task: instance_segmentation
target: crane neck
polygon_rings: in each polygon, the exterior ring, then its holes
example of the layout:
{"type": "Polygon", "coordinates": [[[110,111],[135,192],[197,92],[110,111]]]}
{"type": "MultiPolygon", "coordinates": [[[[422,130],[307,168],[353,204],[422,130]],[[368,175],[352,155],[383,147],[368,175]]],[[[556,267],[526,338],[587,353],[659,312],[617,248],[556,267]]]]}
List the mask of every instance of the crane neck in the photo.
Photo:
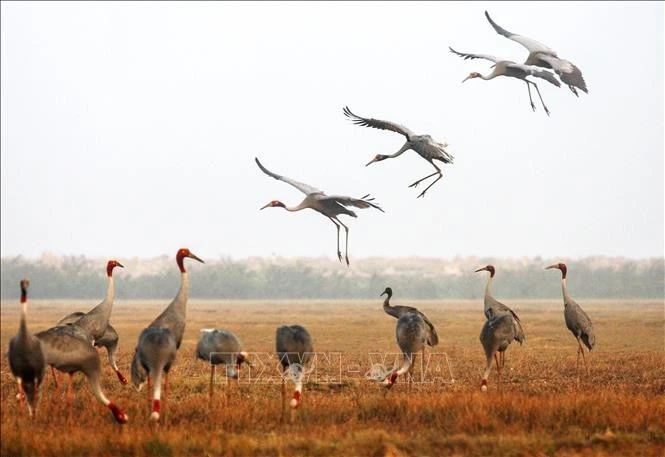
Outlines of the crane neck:
{"type": "Polygon", "coordinates": [[[187,271],[181,271],[181,286],[177,295],[174,300],[173,305],[176,311],[184,317],[186,314],[186,307],[188,299],[189,287],[189,279],[187,271]]]}
{"type": "Polygon", "coordinates": [[[22,292],[21,297],[21,309],[20,322],[19,335],[28,335],[27,324],[27,294],[24,295],[24,292],[22,292]]]}
{"type": "Polygon", "coordinates": [[[112,303],[114,299],[114,283],[112,275],[108,275],[106,296],[104,301],[108,303],[108,302],[112,303]]]}
{"type": "Polygon", "coordinates": [[[391,155],[386,156],[386,158],[394,158],[400,155],[411,148],[412,145],[410,139],[407,139],[407,141],[398,151],[391,155]]]}
{"type": "Polygon", "coordinates": [[[569,293],[567,286],[566,279],[564,276],[561,281],[562,287],[562,292],[564,301],[564,305],[568,304],[572,298],[569,293]]]}
{"type": "Polygon", "coordinates": [[[490,80],[496,77],[497,76],[496,72],[493,72],[488,75],[482,75],[481,73],[479,77],[484,80],[490,80]]]}
{"type": "Polygon", "coordinates": [[[485,291],[485,300],[486,302],[488,298],[491,297],[493,282],[493,275],[490,275],[486,284],[485,291]]]}

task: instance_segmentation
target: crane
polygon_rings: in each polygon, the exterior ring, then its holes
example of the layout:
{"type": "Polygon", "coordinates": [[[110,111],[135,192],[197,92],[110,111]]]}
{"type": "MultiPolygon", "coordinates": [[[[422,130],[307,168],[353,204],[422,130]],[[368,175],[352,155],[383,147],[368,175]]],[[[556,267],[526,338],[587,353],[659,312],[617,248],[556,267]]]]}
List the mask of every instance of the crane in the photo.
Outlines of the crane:
{"type": "Polygon", "coordinates": [[[524,46],[530,52],[524,63],[526,65],[532,65],[545,68],[552,69],[569,88],[575,96],[579,96],[576,87],[588,94],[588,91],[585,81],[579,68],[566,59],[559,58],[556,51],[533,39],[509,32],[501,27],[492,20],[487,11],[485,11],[485,16],[497,33],[514,41],[524,46]]]}
{"type": "MultiPolygon", "coordinates": [[[[429,332],[428,326],[420,313],[407,312],[398,319],[396,326],[396,339],[399,347],[403,354],[404,358],[402,366],[397,370],[392,371],[383,382],[386,388],[390,389],[394,384],[399,376],[408,372],[412,375],[413,365],[417,352],[423,350],[427,340],[429,332]]],[[[409,376],[408,381],[408,388],[410,391],[411,380],[411,376],[409,376]]]]}
{"type": "Polygon", "coordinates": [[[357,125],[385,130],[389,130],[400,134],[406,136],[406,142],[398,151],[391,155],[387,155],[377,154],[367,165],[387,159],[397,157],[406,151],[410,149],[414,151],[431,164],[435,168],[436,172],[419,179],[407,187],[417,187],[419,183],[433,176],[438,175],[438,177],[432,182],[419,194],[417,198],[424,196],[426,191],[442,178],[442,170],[434,163],[434,159],[450,165],[455,158],[445,150],[449,143],[440,143],[436,141],[429,135],[417,135],[404,126],[389,121],[360,117],[351,112],[347,105],[342,109],[346,116],[351,119],[353,123],[357,125]]]}
{"type": "Polygon", "coordinates": [[[313,341],[311,336],[307,330],[302,325],[296,324],[291,325],[282,325],[276,328],[276,354],[282,369],[281,408],[283,418],[284,413],[286,393],[285,389],[286,377],[289,376],[294,380],[295,388],[290,404],[293,418],[293,413],[301,404],[302,385],[305,372],[304,368],[312,358],[313,354],[313,341]]]}
{"type": "Polygon", "coordinates": [[[581,353],[586,368],[588,372],[587,364],[582,343],[591,351],[595,344],[595,336],[592,323],[589,317],[575,300],[569,294],[566,282],[567,267],[565,263],[556,263],[545,268],[548,269],[559,269],[563,275],[561,280],[564,305],[564,317],[566,325],[578,342],[577,363],[579,365],[579,358],[581,353]]]}
{"type": "Polygon", "coordinates": [[[114,285],[112,273],[114,268],[119,267],[124,268],[124,266],[116,260],[109,260],[106,267],[107,279],[107,291],[104,300],[98,305],[86,313],[80,312],[72,313],[59,321],[56,325],[74,324],[82,328],[91,337],[95,347],[106,347],[109,362],[121,383],[125,385],[129,382],[118,368],[115,358],[118,342],[118,335],[115,330],[109,323],[114,301],[114,285]]]}
{"type": "Polygon", "coordinates": [[[42,381],[46,364],[41,341],[28,330],[26,321],[27,315],[27,292],[30,283],[28,279],[21,279],[20,284],[21,298],[20,296],[21,311],[19,331],[9,342],[8,358],[11,371],[16,380],[18,388],[18,395],[22,405],[23,399],[27,397],[28,412],[31,417],[35,414],[39,396],[39,391],[42,381]]]}
{"type": "Polygon", "coordinates": [[[501,59],[492,55],[480,54],[463,53],[456,51],[451,47],[448,48],[451,52],[466,59],[483,59],[491,61],[495,63],[493,71],[487,75],[483,75],[477,72],[470,73],[462,82],[464,82],[469,79],[478,78],[485,80],[490,80],[499,76],[504,76],[516,78],[525,82],[527,86],[531,107],[535,112],[535,106],[532,99],[530,85],[534,86],[537,92],[543,107],[547,115],[550,115],[549,110],[545,104],[539,91],[537,84],[526,77],[532,76],[544,79],[556,86],[560,87],[560,83],[554,75],[548,71],[544,70],[532,65],[519,64],[509,60],[501,59]]]}
{"type": "MultiPolygon", "coordinates": [[[[105,396],[100,386],[101,370],[101,363],[99,355],[89,339],[89,335],[76,325],[60,325],[35,334],[41,340],[46,363],[57,370],[68,373],[70,377],[77,372],[82,372],[87,378],[94,396],[108,408],[117,422],[123,424],[127,422],[127,415],[116,405],[105,396]]],[[[68,386],[68,393],[71,386],[71,380],[68,386]]]]}
{"type": "Polygon", "coordinates": [[[497,352],[501,353],[505,352],[512,341],[516,338],[518,327],[517,323],[511,314],[500,314],[496,316],[486,320],[481,330],[480,337],[480,341],[483,347],[486,357],[487,365],[481,383],[481,391],[487,392],[487,380],[491,371],[492,357],[496,362],[496,367],[500,383],[501,367],[497,356],[497,352]]]}
{"type": "Polygon", "coordinates": [[[290,212],[295,212],[307,208],[312,209],[322,214],[332,221],[337,230],[337,253],[339,261],[342,262],[342,257],[339,244],[339,237],[340,225],[343,226],[346,232],[346,240],[345,259],[348,267],[349,265],[348,250],[348,242],[349,230],[347,226],[337,218],[341,214],[353,217],[357,217],[355,212],[346,208],[348,206],[352,206],[358,208],[367,208],[372,207],[384,212],[382,208],[373,202],[374,198],[368,198],[369,194],[358,199],[351,197],[339,195],[327,195],[322,191],[314,187],[274,173],[266,169],[256,157],[255,159],[258,167],[266,174],[277,180],[287,183],[298,189],[306,195],[305,199],[299,204],[295,206],[287,206],[280,201],[274,200],[263,206],[260,210],[270,207],[280,207],[285,209],[290,212]]]}
{"type": "MultiPolygon", "coordinates": [[[[485,289],[484,304],[484,313],[487,320],[489,320],[501,314],[510,314],[514,319],[516,327],[515,341],[518,341],[521,346],[525,339],[524,331],[521,326],[521,321],[515,312],[507,306],[493,298],[491,293],[495,272],[495,268],[492,264],[476,270],[474,272],[487,271],[490,273],[485,289]]],[[[502,368],[505,364],[505,350],[500,353],[500,364],[502,368]]]]}
{"type": "Polygon", "coordinates": [[[251,366],[248,358],[248,354],[243,349],[243,345],[237,336],[231,330],[210,328],[212,329],[200,329],[201,335],[196,348],[196,354],[197,358],[210,363],[211,370],[210,379],[209,398],[212,399],[213,393],[213,386],[216,364],[225,364],[227,384],[227,404],[229,399],[230,391],[228,387],[229,379],[238,379],[239,374],[238,372],[243,362],[251,366]]]}
{"type": "MultiPolygon", "coordinates": [[[[158,421],[160,416],[161,398],[161,374],[164,373],[165,394],[168,386],[168,372],[182,341],[185,329],[186,319],[186,312],[189,290],[189,277],[184,265],[184,258],[190,258],[205,263],[187,248],[180,248],[176,254],[176,262],[181,273],[181,285],[177,295],[162,313],[157,317],[141,333],[134,354],[131,365],[131,377],[133,385],[139,391],[146,382],[153,380],[152,405],[151,420],[158,421]]],[[[150,385],[147,392],[150,396],[150,385]]]]}

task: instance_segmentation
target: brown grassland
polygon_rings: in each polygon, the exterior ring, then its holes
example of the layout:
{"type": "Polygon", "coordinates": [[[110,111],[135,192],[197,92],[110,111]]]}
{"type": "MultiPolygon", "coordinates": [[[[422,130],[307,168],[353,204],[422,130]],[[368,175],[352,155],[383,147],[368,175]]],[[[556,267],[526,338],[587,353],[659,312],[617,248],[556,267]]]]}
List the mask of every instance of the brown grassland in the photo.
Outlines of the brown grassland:
{"type": "MultiPolygon", "coordinates": [[[[589,373],[576,364],[576,341],[564,325],[562,300],[505,300],[521,317],[526,335],[525,345],[511,344],[500,384],[493,369],[487,394],[479,391],[485,360],[478,338],[483,321],[482,301],[403,301],[396,297],[393,303],[417,306],[436,324],[440,338],[439,346],[427,349],[430,365],[416,364],[415,380],[409,393],[402,377],[390,391],[363,376],[379,353],[396,353],[395,320],[382,312],[380,299],[369,301],[189,301],[187,331],[171,373],[160,425],[150,424],[147,393],[119,384],[101,350],[104,392],[130,416],[128,425],[115,424],[110,413],[93,396],[82,375],[74,376],[74,395],[69,407],[61,389],[56,397],[51,372],[46,373],[36,420],[29,420],[16,399],[16,386],[4,354],[18,327],[18,302],[3,302],[1,309],[1,450],[3,456],[218,456],[429,456],[452,455],[497,456],[555,456],[665,455],[665,391],[664,302],[659,300],[579,300],[594,322],[598,344],[590,356],[589,373]],[[273,354],[275,327],[284,323],[302,323],[313,336],[317,357],[316,370],[305,385],[302,405],[294,418],[280,419],[280,386],[273,354]],[[212,405],[208,403],[209,366],[193,356],[200,328],[221,327],[235,331],[256,363],[251,369],[243,368],[240,383],[228,385],[218,369],[212,405]],[[232,389],[227,405],[225,389],[232,389]]],[[[119,365],[126,376],[139,332],[164,308],[168,301],[116,302],[111,322],[120,334],[119,365]]],[[[28,326],[33,332],[45,329],[69,312],[90,309],[97,301],[34,301],[29,302],[28,326]]]]}

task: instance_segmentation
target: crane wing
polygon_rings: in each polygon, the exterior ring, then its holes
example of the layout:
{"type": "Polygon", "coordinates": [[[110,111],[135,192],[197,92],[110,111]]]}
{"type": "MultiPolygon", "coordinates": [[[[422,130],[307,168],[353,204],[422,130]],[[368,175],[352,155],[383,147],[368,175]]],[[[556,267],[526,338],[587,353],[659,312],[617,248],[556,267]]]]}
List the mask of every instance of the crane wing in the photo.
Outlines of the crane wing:
{"type": "Polygon", "coordinates": [[[485,11],[485,16],[497,33],[514,41],[524,46],[530,53],[539,52],[547,53],[556,56],[556,52],[539,41],[510,32],[501,27],[492,20],[487,11],[485,11]]]}
{"type": "Polygon", "coordinates": [[[449,50],[453,53],[459,56],[464,58],[465,60],[470,59],[483,59],[491,61],[495,63],[499,62],[499,61],[503,60],[491,55],[466,53],[459,52],[455,50],[449,46],[449,50]]]}
{"type": "Polygon", "coordinates": [[[347,196],[335,195],[324,195],[318,198],[323,202],[329,201],[327,202],[333,201],[344,206],[351,206],[359,208],[367,208],[372,207],[377,209],[382,212],[386,212],[377,204],[371,202],[375,199],[373,198],[368,198],[369,194],[359,199],[347,196]]]}
{"type": "Polygon", "coordinates": [[[547,80],[547,81],[556,86],[560,88],[561,84],[554,74],[548,71],[535,66],[515,63],[510,63],[505,66],[508,68],[512,68],[517,69],[524,72],[529,75],[547,80]]]}
{"type": "Polygon", "coordinates": [[[561,80],[569,86],[575,95],[577,94],[573,87],[577,87],[586,93],[588,92],[585,81],[580,70],[570,61],[546,54],[537,54],[539,59],[548,63],[551,67],[559,76],[561,80]]]}
{"type": "Polygon", "coordinates": [[[263,166],[257,158],[255,158],[256,163],[263,172],[269,176],[273,177],[274,179],[282,181],[291,185],[307,195],[316,193],[323,194],[323,191],[314,187],[300,182],[277,174],[269,171],[263,166]]]}
{"type": "Polygon", "coordinates": [[[351,112],[347,105],[343,110],[344,114],[353,121],[354,124],[369,127],[385,130],[390,130],[406,136],[408,140],[413,133],[406,127],[399,124],[388,121],[380,120],[372,118],[365,118],[358,116],[351,112]]]}

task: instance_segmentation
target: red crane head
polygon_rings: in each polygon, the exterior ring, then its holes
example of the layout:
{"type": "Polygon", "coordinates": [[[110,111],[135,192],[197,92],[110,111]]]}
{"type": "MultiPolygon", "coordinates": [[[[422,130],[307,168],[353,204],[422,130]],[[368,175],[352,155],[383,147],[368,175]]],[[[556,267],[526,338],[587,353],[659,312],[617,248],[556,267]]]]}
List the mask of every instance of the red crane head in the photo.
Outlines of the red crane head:
{"type": "Polygon", "coordinates": [[[179,268],[181,272],[185,272],[184,263],[183,265],[184,258],[188,257],[203,263],[205,262],[199,258],[194,254],[187,248],[182,248],[177,251],[176,257],[176,261],[179,268]]]}
{"type": "Polygon", "coordinates": [[[112,272],[115,267],[119,267],[123,268],[125,267],[116,260],[109,260],[107,264],[107,276],[112,276],[112,272]]]}
{"type": "Polygon", "coordinates": [[[366,164],[366,166],[367,166],[375,162],[378,162],[387,159],[388,157],[387,155],[377,154],[371,161],[366,164]]]}
{"type": "Polygon", "coordinates": [[[495,269],[493,265],[488,265],[486,266],[475,270],[475,272],[486,271],[490,272],[490,277],[494,277],[495,273],[495,269]]]}
{"type": "Polygon", "coordinates": [[[285,204],[280,201],[276,200],[273,200],[259,209],[261,210],[270,207],[280,207],[285,208],[285,204]]]}
{"type": "Polygon", "coordinates": [[[559,262],[561,263],[554,264],[547,267],[545,268],[548,269],[554,269],[552,268],[560,269],[562,273],[562,279],[564,279],[566,278],[567,268],[566,264],[559,262]]]}
{"type": "Polygon", "coordinates": [[[31,282],[27,279],[20,280],[21,299],[21,303],[23,303],[27,301],[27,290],[31,282]]]}

